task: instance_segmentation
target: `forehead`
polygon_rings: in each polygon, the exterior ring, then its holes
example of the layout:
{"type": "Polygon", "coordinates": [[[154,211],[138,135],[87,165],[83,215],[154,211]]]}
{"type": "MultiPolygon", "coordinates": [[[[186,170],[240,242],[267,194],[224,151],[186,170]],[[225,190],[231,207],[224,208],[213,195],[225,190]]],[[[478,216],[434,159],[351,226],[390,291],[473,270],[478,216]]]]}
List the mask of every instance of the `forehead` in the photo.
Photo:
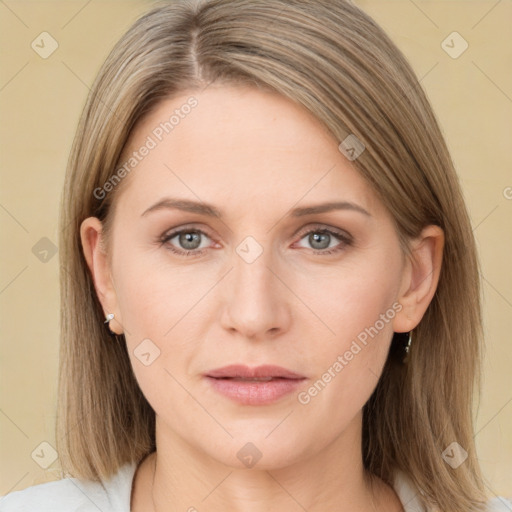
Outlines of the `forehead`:
{"type": "Polygon", "coordinates": [[[121,160],[137,159],[128,177],[127,190],[122,193],[129,198],[130,206],[139,209],[166,193],[209,202],[245,205],[249,199],[254,205],[271,200],[288,207],[306,197],[309,202],[319,198],[336,200],[348,195],[368,209],[378,207],[376,199],[369,186],[338,149],[338,142],[317,119],[304,108],[277,94],[248,87],[209,86],[205,91],[191,91],[161,102],[133,130],[121,160]]]}

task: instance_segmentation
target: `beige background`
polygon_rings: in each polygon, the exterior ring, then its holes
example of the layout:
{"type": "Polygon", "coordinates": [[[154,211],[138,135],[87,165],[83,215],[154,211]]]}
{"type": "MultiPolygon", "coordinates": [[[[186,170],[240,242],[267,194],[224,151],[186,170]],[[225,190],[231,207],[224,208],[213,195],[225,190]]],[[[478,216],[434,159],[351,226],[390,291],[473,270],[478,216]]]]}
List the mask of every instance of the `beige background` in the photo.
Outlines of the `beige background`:
{"type": "MultiPolygon", "coordinates": [[[[51,246],[57,244],[58,205],[66,163],[78,117],[95,74],[114,42],[151,2],[119,1],[9,1],[0,2],[1,74],[0,78],[1,156],[0,220],[2,244],[2,264],[0,277],[1,339],[2,344],[0,414],[0,495],[54,478],[58,468],[58,459],[45,470],[37,464],[47,462],[51,449],[42,442],[55,446],[55,418],[59,323],[58,254],[52,255],[51,246]],[[45,30],[58,42],[58,49],[45,60],[31,48],[31,43],[45,30]],[[46,262],[40,260],[43,249],[49,249],[46,262]]],[[[512,43],[511,36],[512,4],[509,0],[499,1],[357,0],[358,4],[382,25],[410,60],[432,102],[452,152],[466,196],[482,262],[487,346],[484,383],[475,436],[479,455],[491,493],[512,497],[512,342],[512,274],[510,270],[512,247],[512,43]],[[441,43],[455,30],[468,44],[467,50],[455,59],[444,50],[441,43]]],[[[450,36],[444,45],[454,55],[465,43],[457,36],[450,36]]]]}

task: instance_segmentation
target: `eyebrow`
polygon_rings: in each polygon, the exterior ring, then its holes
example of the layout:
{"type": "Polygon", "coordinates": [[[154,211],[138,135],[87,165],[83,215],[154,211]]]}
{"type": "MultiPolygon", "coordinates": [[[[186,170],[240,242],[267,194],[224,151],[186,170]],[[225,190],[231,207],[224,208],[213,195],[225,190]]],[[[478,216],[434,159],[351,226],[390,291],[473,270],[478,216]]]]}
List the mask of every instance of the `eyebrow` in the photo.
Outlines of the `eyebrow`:
{"type": "MultiPolygon", "coordinates": [[[[190,200],[165,197],[146,209],[140,216],[144,216],[151,212],[166,209],[175,209],[191,213],[195,213],[220,219],[223,217],[221,210],[210,204],[202,202],[198,202],[190,200]]],[[[358,212],[371,217],[370,213],[358,204],[346,201],[340,201],[338,202],[330,202],[303,207],[299,207],[292,210],[289,215],[293,217],[298,217],[315,214],[328,212],[338,210],[349,210],[358,212]]]]}

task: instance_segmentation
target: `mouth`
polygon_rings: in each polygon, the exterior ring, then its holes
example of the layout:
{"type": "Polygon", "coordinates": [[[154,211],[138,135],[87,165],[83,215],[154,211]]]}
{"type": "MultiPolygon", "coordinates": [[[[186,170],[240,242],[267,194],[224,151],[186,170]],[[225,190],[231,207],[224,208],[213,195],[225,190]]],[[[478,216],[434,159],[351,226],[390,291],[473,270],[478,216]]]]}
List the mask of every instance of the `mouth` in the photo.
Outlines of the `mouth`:
{"type": "Polygon", "coordinates": [[[211,371],[204,375],[211,386],[215,391],[232,400],[242,405],[267,405],[277,401],[296,390],[301,383],[306,380],[306,377],[281,367],[269,365],[252,368],[240,365],[233,365],[211,371]]]}

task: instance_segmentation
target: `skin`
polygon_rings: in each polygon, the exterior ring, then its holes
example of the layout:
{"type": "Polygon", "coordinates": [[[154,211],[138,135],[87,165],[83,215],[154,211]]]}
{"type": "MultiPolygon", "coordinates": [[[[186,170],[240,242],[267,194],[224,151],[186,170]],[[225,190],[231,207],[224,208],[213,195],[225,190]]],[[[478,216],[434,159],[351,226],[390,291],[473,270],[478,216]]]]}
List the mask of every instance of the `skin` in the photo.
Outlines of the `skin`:
{"type": "Polygon", "coordinates": [[[124,334],[137,382],[156,413],[157,451],[141,462],[133,482],[132,511],[155,510],[172,511],[199,510],[247,512],[343,510],[349,512],[403,510],[393,489],[377,478],[372,486],[363,468],[360,444],[362,409],[376,385],[386,359],[393,332],[408,332],[419,323],[433,296],[438,282],[444,239],[440,228],[428,225],[417,240],[411,240],[412,258],[404,257],[390,215],[357,171],[338,149],[338,143],[311,114],[284,97],[248,87],[210,86],[202,92],[192,91],[162,103],[133,130],[125,155],[141,147],[151,131],[194,95],[199,103],[132,171],[116,206],[110,261],[100,245],[102,222],[91,216],[80,225],[83,248],[104,313],[115,313],[110,329],[124,334]],[[308,377],[299,391],[308,390],[347,349],[359,333],[376,322],[394,304],[401,304],[401,310],[308,404],[300,404],[295,392],[265,406],[240,405],[215,392],[201,374],[232,363],[279,365],[308,377]],[[160,209],[141,216],[145,210],[165,196],[211,203],[223,212],[222,219],[171,209],[160,209]],[[181,226],[204,231],[193,250],[204,252],[198,256],[178,256],[168,248],[187,250],[177,235],[162,246],[158,238],[181,226]],[[293,208],[341,200],[361,205],[370,215],[347,209],[296,217],[288,215],[293,208]],[[135,348],[147,337],[160,349],[160,356],[146,367],[134,354],[135,348]],[[250,264],[235,251],[248,235],[254,238],[264,251],[250,264]],[[307,234],[308,228],[327,228],[351,235],[353,242],[348,244],[333,236],[320,243],[307,234]],[[236,454],[250,441],[263,454],[255,466],[248,469],[236,454]],[[341,249],[333,254],[321,254],[332,248],[341,249]]]}

